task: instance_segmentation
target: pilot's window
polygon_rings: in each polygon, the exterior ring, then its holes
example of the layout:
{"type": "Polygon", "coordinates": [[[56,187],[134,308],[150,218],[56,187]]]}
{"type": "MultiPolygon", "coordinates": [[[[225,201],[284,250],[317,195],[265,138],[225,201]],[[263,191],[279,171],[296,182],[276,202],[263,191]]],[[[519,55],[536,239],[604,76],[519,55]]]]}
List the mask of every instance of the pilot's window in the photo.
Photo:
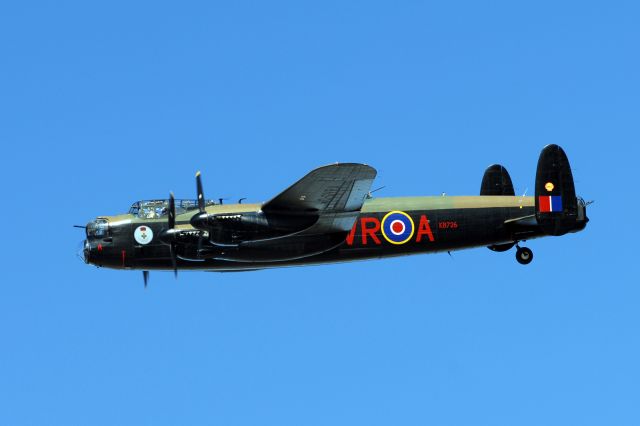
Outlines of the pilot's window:
{"type": "MultiPolygon", "coordinates": [[[[168,216],[169,208],[169,200],[148,200],[135,202],[129,210],[129,213],[142,219],[158,219],[168,216]]],[[[176,215],[184,214],[184,213],[198,209],[197,200],[180,200],[175,200],[175,205],[176,215]]],[[[207,200],[205,204],[207,206],[216,205],[212,200],[207,200]]]]}
{"type": "Polygon", "coordinates": [[[161,218],[167,216],[168,212],[168,200],[153,200],[151,201],[146,201],[140,202],[136,214],[139,218],[148,219],[156,219],[161,218]]]}
{"type": "Polygon", "coordinates": [[[131,214],[137,216],[139,212],[140,208],[140,204],[141,203],[137,202],[130,207],[129,214],[131,214]]]}

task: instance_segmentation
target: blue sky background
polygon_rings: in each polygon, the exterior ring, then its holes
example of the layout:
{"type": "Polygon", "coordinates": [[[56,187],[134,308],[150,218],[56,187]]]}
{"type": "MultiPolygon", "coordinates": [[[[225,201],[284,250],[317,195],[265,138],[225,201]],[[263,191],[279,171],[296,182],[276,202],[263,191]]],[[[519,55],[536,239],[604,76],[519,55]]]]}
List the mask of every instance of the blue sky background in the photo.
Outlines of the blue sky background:
{"type": "Polygon", "coordinates": [[[0,308],[0,425],[147,425],[200,424],[233,425],[421,425],[640,425],[640,322],[637,247],[640,39],[638,2],[372,2],[26,2],[4,2],[0,7],[0,173],[3,184],[0,308]],[[202,170],[207,196],[265,201],[316,166],[338,161],[366,162],[379,170],[376,186],[387,185],[379,196],[477,194],[485,166],[497,161],[509,168],[518,193],[532,192],[538,153],[548,142],[563,145],[572,162],[578,193],[597,202],[588,210],[591,222],[584,233],[530,242],[536,260],[526,268],[516,263],[512,252],[498,254],[485,249],[360,263],[236,274],[182,273],[176,283],[171,273],[152,273],[149,290],[143,290],[141,273],[112,271],[84,265],[75,256],[83,231],[70,228],[100,215],[124,212],[136,198],[195,197],[194,171],[202,170]]]}

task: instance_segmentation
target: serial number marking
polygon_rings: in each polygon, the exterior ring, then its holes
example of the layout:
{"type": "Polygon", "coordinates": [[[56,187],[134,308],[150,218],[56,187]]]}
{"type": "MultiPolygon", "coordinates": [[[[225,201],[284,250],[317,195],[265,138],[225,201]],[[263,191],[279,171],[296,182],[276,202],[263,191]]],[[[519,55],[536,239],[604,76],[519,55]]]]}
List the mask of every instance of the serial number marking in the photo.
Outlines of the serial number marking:
{"type": "Polygon", "coordinates": [[[458,224],[457,221],[440,221],[438,225],[439,229],[456,229],[458,228],[458,224]]]}

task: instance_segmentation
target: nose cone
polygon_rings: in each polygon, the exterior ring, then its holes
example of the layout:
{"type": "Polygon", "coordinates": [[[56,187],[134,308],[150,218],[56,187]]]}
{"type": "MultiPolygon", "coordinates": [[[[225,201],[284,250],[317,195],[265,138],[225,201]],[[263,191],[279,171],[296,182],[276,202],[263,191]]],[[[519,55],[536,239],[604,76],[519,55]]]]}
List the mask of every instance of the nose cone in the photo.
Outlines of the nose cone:
{"type": "Polygon", "coordinates": [[[90,244],[88,240],[84,240],[83,253],[83,258],[85,263],[88,264],[90,263],[91,253],[91,248],[90,244]]]}
{"type": "Polygon", "coordinates": [[[104,255],[104,250],[102,244],[99,242],[89,240],[85,240],[82,252],[83,261],[87,264],[92,264],[98,266],[102,266],[106,259],[104,255]]]}

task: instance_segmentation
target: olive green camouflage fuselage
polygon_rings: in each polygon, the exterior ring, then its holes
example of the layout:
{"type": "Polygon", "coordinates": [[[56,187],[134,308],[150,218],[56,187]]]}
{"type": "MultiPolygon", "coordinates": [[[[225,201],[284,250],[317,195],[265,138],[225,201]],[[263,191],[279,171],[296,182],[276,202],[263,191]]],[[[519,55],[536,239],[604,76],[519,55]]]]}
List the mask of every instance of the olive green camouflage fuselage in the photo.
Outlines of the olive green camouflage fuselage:
{"type": "MultiPolygon", "coordinates": [[[[526,221],[534,215],[534,197],[516,196],[444,196],[374,198],[366,200],[352,229],[342,244],[328,251],[315,255],[282,261],[251,262],[210,259],[194,259],[184,253],[179,253],[177,267],[182,270],[234,271],[286,266],[340,262],[432,252],[457,250],[467,248],[511,244],[518,241],[536,238],[545,235],[535,224],[526,221]],[[387,231],[382,227],[384,219],[391,212],[405,213],[405,224],[391,224],[406,230],[401,242],[392,235],[387,225],[387,231]]],[[[167,218],[145,219],[133,214],[99,217],[108,221],[109,232],[101,238],[89,238],[84,252],[88,262],[98,266],[121,269],[160,270],[169,270],[173,269],[169,246],[157,237],[167,228],[167,218]],[[149,228],[154,238],[142,245],[134,239],[134,232],[141,227],[149,228]]],[[[205,211],[211,215],[227,215],[233,217],[251,214],[260,214],[262,204],[230,204],[208,206],[205,211]]],[[[189,224],[194,212],[188,212],[176,216],[176,229],[198,231],[189,224]]],[[[574,231],[581,230],[585,226],[581,224],[574,231]]],[[[224,257],[224,249],[220,249],[220,257],[224,257]]]]}

